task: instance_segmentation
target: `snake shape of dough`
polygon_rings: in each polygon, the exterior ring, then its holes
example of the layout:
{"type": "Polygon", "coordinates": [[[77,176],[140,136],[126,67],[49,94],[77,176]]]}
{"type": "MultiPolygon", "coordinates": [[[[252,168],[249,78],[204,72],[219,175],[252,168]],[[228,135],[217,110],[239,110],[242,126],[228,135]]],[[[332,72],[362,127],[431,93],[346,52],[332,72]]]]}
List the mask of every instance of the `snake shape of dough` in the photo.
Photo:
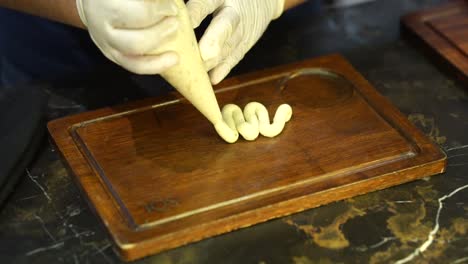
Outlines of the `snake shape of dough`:
{"type": "Polygon", "coordinates": [[[284,128],[286,122],[290,120],[292,116],[292,108],[287,104],[280,105],[277,110],[273,119],[273,123],[270,124],[269,114],[265,106],[257,102],[252,102],[246,105],[243,112],[240,107],[234,104],[228,104],[223,107],[222,112],[223,122],[219,122],[214,126],[219,135],[226,141],[230,143],[236,142],[240,133],[244,139],[251,141],[256,139],[261,134],[266,137],[274,137],[281,133],[284,128]]]}

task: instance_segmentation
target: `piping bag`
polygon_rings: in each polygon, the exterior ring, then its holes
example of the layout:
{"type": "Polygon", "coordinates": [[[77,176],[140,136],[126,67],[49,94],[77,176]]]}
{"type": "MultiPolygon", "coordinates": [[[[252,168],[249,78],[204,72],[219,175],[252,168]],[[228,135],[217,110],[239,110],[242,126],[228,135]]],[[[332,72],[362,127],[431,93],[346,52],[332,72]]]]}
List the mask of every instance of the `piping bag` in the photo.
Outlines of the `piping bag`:
{"type": "Polygon", "coordinates": [[[179,92],[200,112],[213,124],[216,130],[225,141],[232,143],[236,141],[238,137],[238,132],[231,130],[224,121],[207,72],[205,69],[200,53],[194,30],[193,30],[185,4],[182,0],[168,0],[175,2],[178,8],[177,18],[179,22],[179,28],[177,33],[161,47],[155,50],[156,54],[162,51],[173,50],[179,54],[179,63],[162,73],[161,76],[179,92]]]}

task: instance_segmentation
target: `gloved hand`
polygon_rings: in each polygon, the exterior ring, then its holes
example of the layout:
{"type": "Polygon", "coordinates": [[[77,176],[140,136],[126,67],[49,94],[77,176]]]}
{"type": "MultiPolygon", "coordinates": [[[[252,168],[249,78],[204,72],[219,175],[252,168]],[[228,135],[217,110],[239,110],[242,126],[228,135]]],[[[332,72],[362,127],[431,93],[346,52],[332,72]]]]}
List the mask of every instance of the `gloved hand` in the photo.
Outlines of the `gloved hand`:
{"type": "Polygon", "coordinates": [[[211,82],[216,84],[223,80],[231,70],[244,56],[249,51],[262,35],[271,21],[279,17],[283,11],[284,4],[284,0],[190,0],[187,4],[188,11],[194,28],[198,27],[205,17],[214,12],[213,20],[199,42],[200,52],[210,76],[211,82]]]}
{"type": "Polygon", "coordinates": [[[151,54],[149,53],[177,32],[178,24],[176,17],[178,10],[175,4],[170,0],[135,1],[133,0],[76,0],[78,12],[82,21],[87,28],[94,42],[107,58],[118,64],[128,70],[140,74],[158,74],[178,63],[178,54],[173,51],[166,51],[159,54],[151,54]]]}

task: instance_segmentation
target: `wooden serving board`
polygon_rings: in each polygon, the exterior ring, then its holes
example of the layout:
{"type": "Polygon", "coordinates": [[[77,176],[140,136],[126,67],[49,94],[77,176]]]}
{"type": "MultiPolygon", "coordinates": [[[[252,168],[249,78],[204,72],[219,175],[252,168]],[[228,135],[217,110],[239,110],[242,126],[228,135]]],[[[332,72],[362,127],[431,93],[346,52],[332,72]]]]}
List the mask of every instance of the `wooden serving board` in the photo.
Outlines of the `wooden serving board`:
{"type": "Polygon", "coordinates": [[[220,105],[235,103],[243,106],[253,100],[264,103],[272,114],[280,103],[289,103],[293,109],[293,117],[281,135],[272,139],[262,137],[252,143],[241,139],[236,144],[226,144],[216,133],[211,124],[186,101],[176,95],[172,95],[66,117],[49,123],[49,131],[83,192],[114,240],[117,252],[126,260],[131,260],[230,231],[339,200],[366,193],[443,172],[446,164],[446,155],[417,129],[340,56],[331,55],[229,79],[215,88],[220,105]]]}
{"type": "Polygon", "coordinates": [[[468,1],[462,0],[454,0],[434,8],[416,12],[404,16],[402,20],[404,29],[416,38],[417,42],[424,44],[425,48],[428,48],[444,66],[449,66],[450,71],[456,73],[457,77],[464,81],[468,81],[468,1]]]}

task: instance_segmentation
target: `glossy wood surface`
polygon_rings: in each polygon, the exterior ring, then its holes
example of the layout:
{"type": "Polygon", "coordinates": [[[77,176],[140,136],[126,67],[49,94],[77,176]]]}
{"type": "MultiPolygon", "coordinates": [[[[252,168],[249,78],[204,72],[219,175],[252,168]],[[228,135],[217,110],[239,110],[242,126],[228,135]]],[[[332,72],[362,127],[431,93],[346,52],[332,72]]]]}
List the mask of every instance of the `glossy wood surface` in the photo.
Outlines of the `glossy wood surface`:
{"type": "Polygon", "coordinates": [[[462,80],[468,82],[468,1],[460,0],[454,0],[444,4],[438,7],[409,14],[402,18],[402,22],[404,29],[414,37],[418,43],[424,44],[424,47],[429,50],[431,55],[435,55],[441,65],[448,66],[450,71],[455,74],[462,80]]]}
{"type": "Polygon", "coordinates": [[[293,107],[293,117],[281,135],[274,139],[260,138],[254,142],[241,140],[234,144],[227,144],[219,138],[211,125],[188,103],[176,94],[63,118],[49,123],[49,131],[82,190],[115,241],[117,251],[125,260],[131,260],[215,235],[328,203],[442,172],[445,167],[445,155],[421,133],[340,56],[332,55],[284,66],[226,80],[216,88],[219,104],[234,103],[242,105],[255,100],[265,104],[272,115],[279,104],[287,102],[293,107]]]}

